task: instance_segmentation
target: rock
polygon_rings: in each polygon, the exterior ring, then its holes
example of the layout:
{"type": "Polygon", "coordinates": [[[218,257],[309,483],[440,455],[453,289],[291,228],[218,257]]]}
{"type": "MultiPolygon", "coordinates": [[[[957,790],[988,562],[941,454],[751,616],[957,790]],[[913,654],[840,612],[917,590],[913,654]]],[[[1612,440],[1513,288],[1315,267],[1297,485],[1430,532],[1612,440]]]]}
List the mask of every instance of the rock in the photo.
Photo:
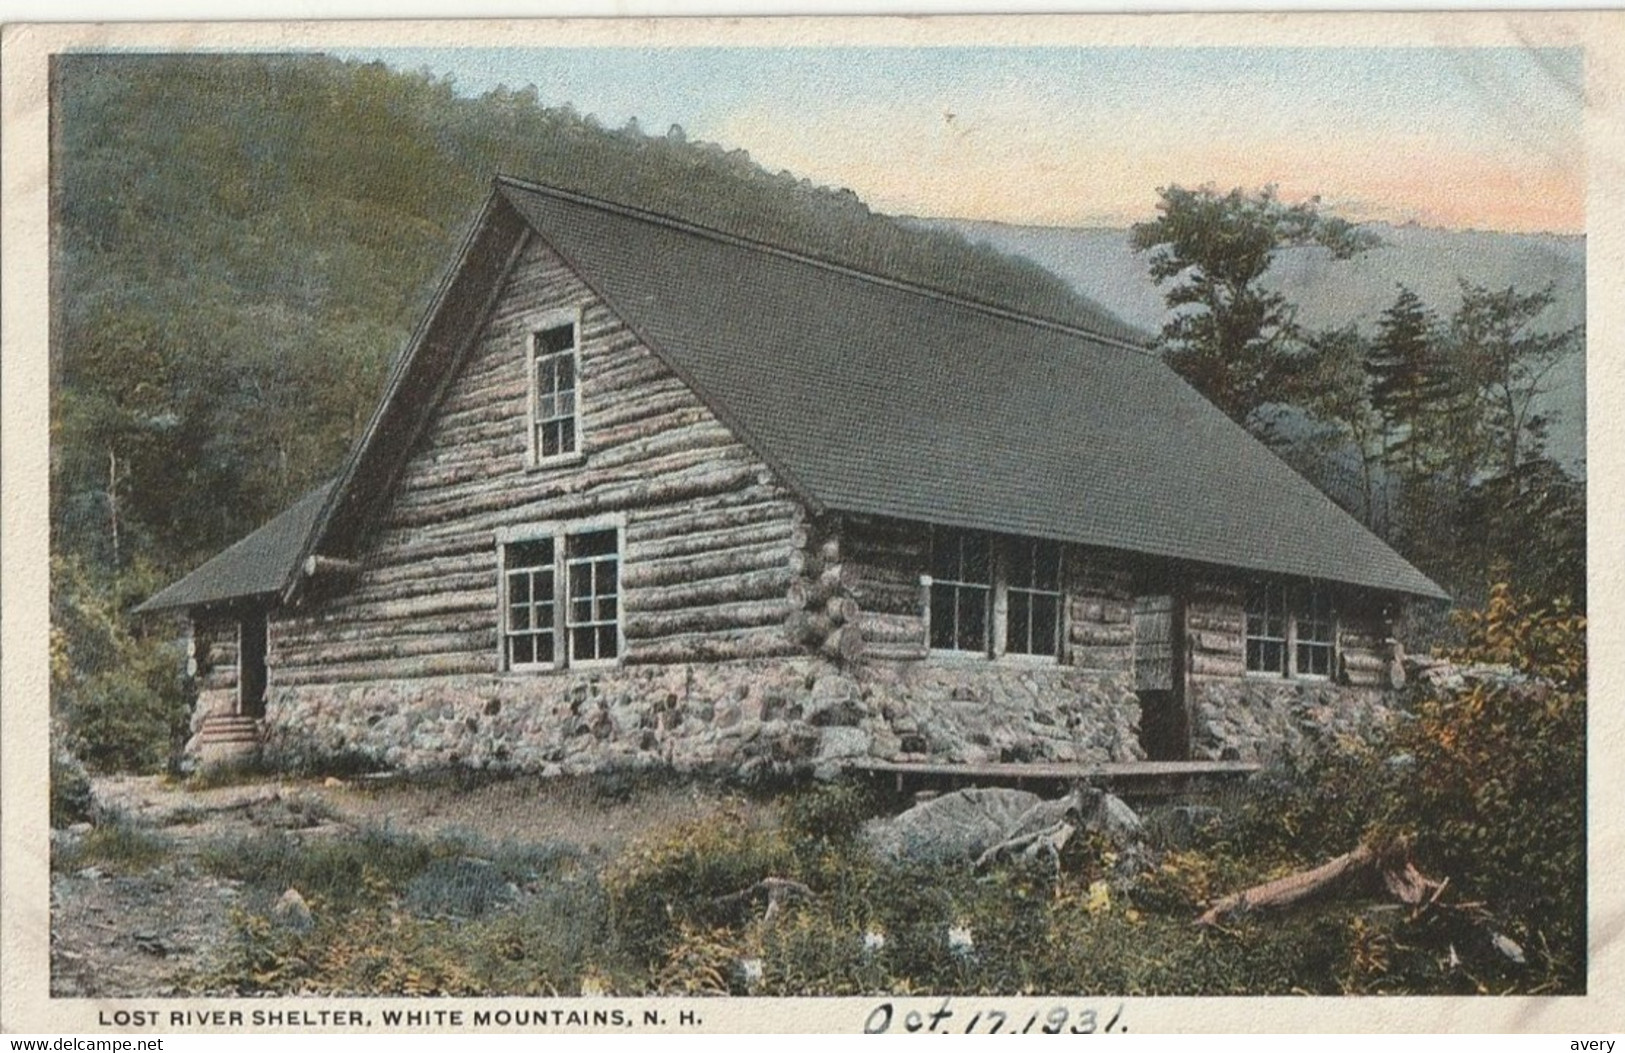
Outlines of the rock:
{"type": "Polygon", "coordinates": [[[81,835],[88,834],[93,828],[93,824],[82,821],[73,823],[66,828],[68,832],[77,835],[81,835]]]}
{"type": "Polygon", "coordinates": [[[102,876],[102,872],[99,868],[91,867],[86,867],[76,872],[76,877],[87,880],[99,880],[102,876]]]}
{"type": "Polygon", "coordinates": [[[272,920],[282,926],[294,932],[308,932],[314,925],[313,915],[302,895],[295,888],[289,887],[272,909],[272,920]]]}
{"type": "Polygon", "coordinates": [[[923,802],[892,818],[873,820],[864,827],[862,837],[879,857],[896,861],[944,862],[957,860],[969,862],[1008,838],[1007,831],[1012,830],[1043,801],[1035,793],[1003,788],[969,788],[923,802]]]}
{"type": "Polygon", "coordinates": [[[323,781],[323,786],[327,788],[339,788],[345,785],[343,781],[333,776],[329,776],[323,781]]]}
{"type": "Polygon", "coordinates": [[[1495,950],[1514,963],[1521,965],[1526,963],[1525,955],[1521,946],[1515,941],[1497,932],[1492,932],[1490,936],[1491,942],[1495,950]]]}
{"type": "Polygon", "coordinates": [[[1143,825],[1138,815],[1121,799],[1110,793],[1101,793],[1092,814],[1084,814],[1085,828],[1104,834],[1114,845],[1123,846],[1140,841],[1144,833],[1143,825]]]}
{"type": "Polygon", "coordinates": [[[827,675],[818,681],[804,706],[802,719],[815,727],[854,727],[865,717],[865,711],[858,697],[855,685],[847,679],[827,675]]]}

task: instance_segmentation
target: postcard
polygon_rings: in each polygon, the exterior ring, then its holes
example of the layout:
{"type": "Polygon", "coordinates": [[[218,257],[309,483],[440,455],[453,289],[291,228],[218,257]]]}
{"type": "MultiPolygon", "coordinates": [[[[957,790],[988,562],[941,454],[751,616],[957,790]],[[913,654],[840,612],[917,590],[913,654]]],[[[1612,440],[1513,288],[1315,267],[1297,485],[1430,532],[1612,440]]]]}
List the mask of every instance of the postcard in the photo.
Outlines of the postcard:
{"type": "Polygon", "coordinates": [[[1618,707],[1617,603],[1617,445],[1605,407],[1620,394],[1625,19],[1618,12],[1082,16],[1078,15],[6,26],[4,39],[3,764],[4,1028],[16,1032],[708,1032],[1615,1031],[1624,1028],[1618,707]]]}

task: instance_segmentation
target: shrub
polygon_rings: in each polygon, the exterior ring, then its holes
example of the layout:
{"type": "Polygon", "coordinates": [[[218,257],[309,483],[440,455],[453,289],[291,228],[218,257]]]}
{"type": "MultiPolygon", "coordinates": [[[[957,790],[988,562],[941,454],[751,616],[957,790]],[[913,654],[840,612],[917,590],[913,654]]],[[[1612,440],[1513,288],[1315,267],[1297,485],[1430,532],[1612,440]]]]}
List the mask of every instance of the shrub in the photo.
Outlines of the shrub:
{"type": "MultiPolygon", "coordinates": [[[[637,959],[656,964],[665,959],[682,924],[702,929],[711,927],[728,916],[729,908],[716,901],[747,889],[768,876],[782,876],[795,870],[795,857],[781,832],[751,825],[738,808],[724,808],[718,815],[679,825],[670,833],[633,844],[606,872],[605,879],[616,936],[622,947],[637,959]]],[[[738,903],[732,909],[735,914],[749,904],[738,903]]]]}
{"type": "Polygon", "coordinates": [[[79,822],[88,821],[92,818],[94,803],[90,778],[84,766],[67,748],[61,737],[53,727],[50,778],[51,789],[50,806],[50,821],[53,828],[63,828],[79,822]]]}

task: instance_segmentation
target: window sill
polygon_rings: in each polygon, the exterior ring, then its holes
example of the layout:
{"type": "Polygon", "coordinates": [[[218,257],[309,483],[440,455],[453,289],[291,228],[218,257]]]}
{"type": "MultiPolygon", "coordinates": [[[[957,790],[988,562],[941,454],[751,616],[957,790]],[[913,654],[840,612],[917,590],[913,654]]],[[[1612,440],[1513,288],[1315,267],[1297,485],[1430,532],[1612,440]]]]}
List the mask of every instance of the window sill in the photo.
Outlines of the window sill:
{"type": "Polygon", "coordinates": [[[586,454],[582,452],[572,453],[573,454],[562,455],[532,462],[525,467],[528,472],[542,472],[555,469],[580,466],[586,462],[586,454]]]}

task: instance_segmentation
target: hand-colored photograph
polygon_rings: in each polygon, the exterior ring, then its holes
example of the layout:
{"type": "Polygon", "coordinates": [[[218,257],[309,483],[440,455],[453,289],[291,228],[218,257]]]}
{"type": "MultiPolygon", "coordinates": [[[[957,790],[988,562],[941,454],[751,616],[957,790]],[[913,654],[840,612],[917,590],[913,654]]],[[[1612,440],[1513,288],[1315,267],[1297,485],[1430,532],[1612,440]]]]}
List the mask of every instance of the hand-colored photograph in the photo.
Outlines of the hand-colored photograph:
{"type": "Polygon", "coordinates": [[[1586,46],[661,45],[657,25],[640,46],[63,49],[49,56],[50,997],[483,996],[1077,996],[1093,1007],[999,1026],[1110,1031],[1123,1000],[1140,996],[1577,995],[1587,994],[1586,46]]]}

